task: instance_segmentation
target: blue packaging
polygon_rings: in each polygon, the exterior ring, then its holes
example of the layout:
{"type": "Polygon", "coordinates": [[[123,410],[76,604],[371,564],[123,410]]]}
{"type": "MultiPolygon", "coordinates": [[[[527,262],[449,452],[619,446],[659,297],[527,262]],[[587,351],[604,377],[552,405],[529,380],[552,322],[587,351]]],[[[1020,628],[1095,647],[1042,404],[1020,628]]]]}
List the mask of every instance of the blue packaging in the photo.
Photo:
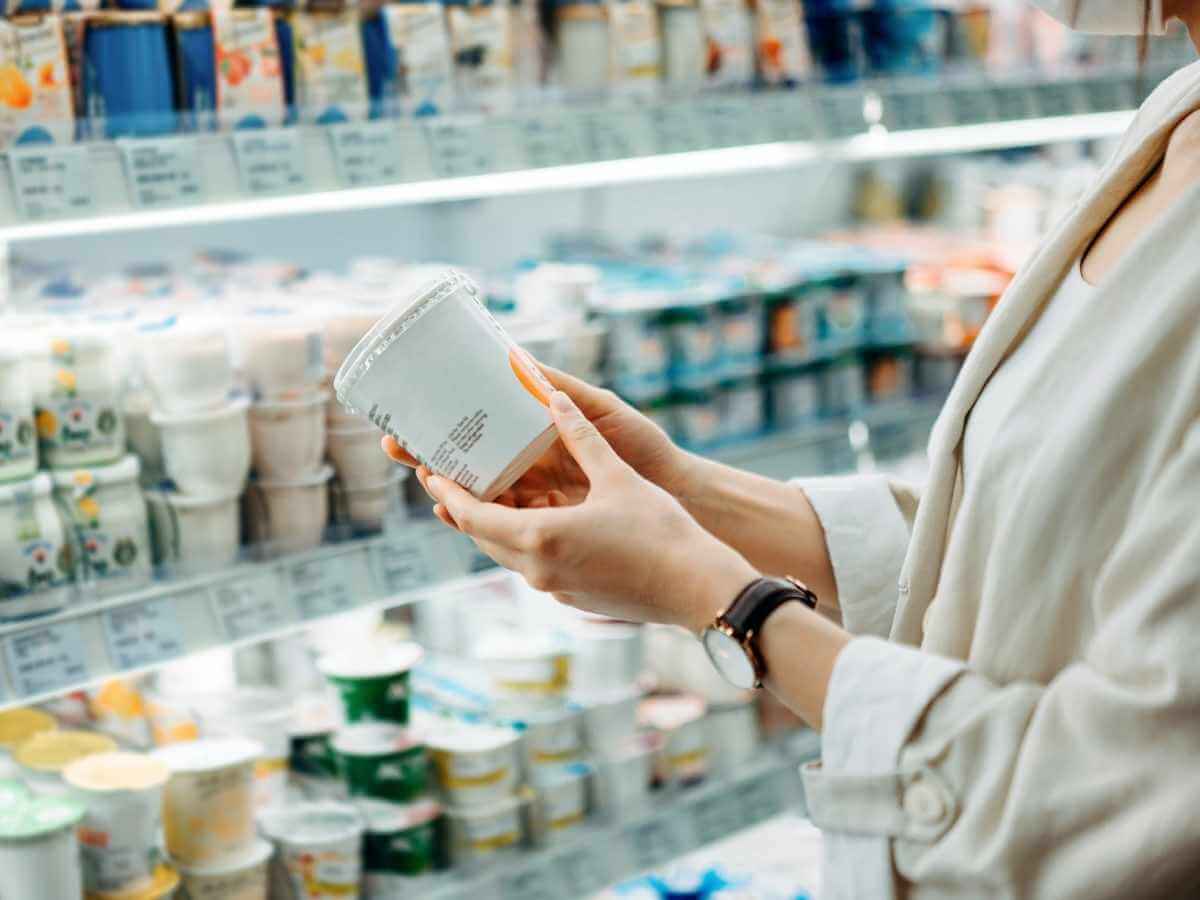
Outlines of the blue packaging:
{"type": "Polygon", "coordinates": [[[846,83],[855,81],[860,77],[863,66],[863,39],[858,16],[852,12],[840,10],[808,11],[805,20],[809,38],[809,44],[814,61],[820,68],[826,81],[833,83],[846,83]]]}
{"type": "Polygon", "coordinates": [[[886,4],[863,10],[859,15],[868,65],[872,73],[884,75],[918,75],[935,73],[940,70],[947,48],[947,39],[950,23],[947,11],[927,6],[886,4]]]}
{"type": "Polygon", "coordinates": [[[293,24],[287,13],[275,12],[274,23],[279,55],[283,86],[285,111],[284,124],[294,124],[298,118],[298,112],[296,104],[295,71],[295,44],[293,24]]]}
{"type": "Polygon", "coordinates": [[[369,117],[373,119],[390,115],[389,102],[396,90],[395,79],[397,68],[397,55],[389,39],[386,22],[382,13],[377,13],[363,20],[361,27],[365,64],[368,83],[369,107],[369,117]]]}
{"type": "Polygon", "coordinates": [[[149,12],[111,12],[89,16],[84,34],[83,73],[85,108],[88,117],[104,124],[104,135],[109,138],[162,136],[175,131],[174,84],[169,52],[166,15],[149,12]]]}
{"type": "Polygon", "coordinates": [[[177,13],[172,19],[175,39],[175,65],[182,128],[194,131],[210,131],[216,128],[216,97],[217,93],[215,48],[210,17],[206,12],[177,13]]]}

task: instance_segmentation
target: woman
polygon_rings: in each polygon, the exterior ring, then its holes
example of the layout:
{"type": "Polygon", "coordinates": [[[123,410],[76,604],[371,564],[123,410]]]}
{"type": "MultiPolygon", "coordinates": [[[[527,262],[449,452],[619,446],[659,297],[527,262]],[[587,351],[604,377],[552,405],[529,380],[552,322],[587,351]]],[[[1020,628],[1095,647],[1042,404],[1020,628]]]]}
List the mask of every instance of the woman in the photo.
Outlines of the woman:
{"type": "MultiPolygon", "coordinates": [[[[1150,97],[1099,180],[1014,281],[968,358],[930,439],[931,474],[922,492],[875,475],[777,483],[687,455],[617,398],[555,372],[551,409],[564,440],[498,504],[482,504],[448,480],[417,472],[443,521],[466,532],[494,559],[574,606],[614,616],[702,630],[718,668],[736,682],[757,678],[823,735],[823,761],[804,772],[810,816],[826,833],[825,898],[1185,897],[1200,884],[1200,112],[1200,65],[1171,77],[1150,97]],[[799,576],[811,590],[756,579],[765,574],[799,576]]],[[[1200,0],[1161,0],[1165,8],[1143,9],[1140,0],[1081,0],[1076,21],[1092,31],[1137,33],[1178,15],[1200,43],[1200,0]]],[[[414,464],[389,440],[384,446],[397,461],[414,464]]]]}

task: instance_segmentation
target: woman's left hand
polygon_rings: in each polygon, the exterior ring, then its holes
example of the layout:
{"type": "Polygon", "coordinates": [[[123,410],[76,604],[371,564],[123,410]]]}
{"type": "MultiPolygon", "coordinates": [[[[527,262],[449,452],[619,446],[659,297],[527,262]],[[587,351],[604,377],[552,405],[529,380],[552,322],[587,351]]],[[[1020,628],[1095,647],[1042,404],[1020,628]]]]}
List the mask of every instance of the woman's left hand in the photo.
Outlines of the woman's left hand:
{"type": "Polygon", "coordinates": [[[697,633],[710,623],[758,573],[743,557],[703,529],[670,494],[638,475],[615,452],[564,392],[554,392],[550,405],[563,444],[582,469],[589,483],[587,496],[577,505],[522,509],[480,501],[451,480],[418,470],[423,485],[438,503],[438,517],[469,535],[488,556],[524,577],[533,588],[553,593],[562,601],[585,610],[627,620],[681,625],[697,633]]]}

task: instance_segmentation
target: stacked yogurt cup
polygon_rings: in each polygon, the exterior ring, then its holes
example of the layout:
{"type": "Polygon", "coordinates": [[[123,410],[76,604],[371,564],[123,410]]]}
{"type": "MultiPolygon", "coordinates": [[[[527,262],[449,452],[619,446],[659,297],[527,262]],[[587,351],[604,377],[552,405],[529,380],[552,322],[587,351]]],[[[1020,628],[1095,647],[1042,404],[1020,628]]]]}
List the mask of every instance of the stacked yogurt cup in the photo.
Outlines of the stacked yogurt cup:
{"type": "Polygon", "coordinates": [[[215,318],[173,318],[138,329],[134,337],[139,370],[145,393],[130,409],[130,440],[145,461],[160,458],[167,481],[146,491],[159,561],[174,575],[189,576],[221,569],[237,561],[240,546],[239,499],[245,485],[251,461],[246,399],[236,394],[230,344],[226,331],[215,318]]]}
{"type": "Polygon", "coordinates": [[[249,429],[254,481],[246,499],[246,521],[250,539],[269,556],[311,550],[322,542],[329,515],[328,486],[334,470],[325,463],[326,434],[325,409],[329,396],[322,386],[325,372],[322,331],[319,320],[283,304],[248,308],[232,321],[231,333],[236,335],[236,360],[253,401],[249,408],[249,429]]]}

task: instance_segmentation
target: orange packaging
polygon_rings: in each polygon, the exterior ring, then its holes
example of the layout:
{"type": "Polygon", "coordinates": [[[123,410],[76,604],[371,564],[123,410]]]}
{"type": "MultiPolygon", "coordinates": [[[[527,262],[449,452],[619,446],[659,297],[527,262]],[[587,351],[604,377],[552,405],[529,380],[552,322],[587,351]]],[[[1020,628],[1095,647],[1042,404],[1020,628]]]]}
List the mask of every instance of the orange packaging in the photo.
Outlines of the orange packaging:
{"type": "Polygon", "coordinates": [[[254,9],[216,10],[212,14],[214,43],[217,60],[217,114],[221,128],[227,130],[258,127],[277,127],[283,124],[285,108],[283,75],[273,13],[267,7],[254,9]]]}
{"type": "Polygon", "coordinates": [[[74,116],[67,54],[60,20],[54,16],[31,16],[0,21],[0,148],[25,144],[68,144],[74,139],[74,116]]]}

